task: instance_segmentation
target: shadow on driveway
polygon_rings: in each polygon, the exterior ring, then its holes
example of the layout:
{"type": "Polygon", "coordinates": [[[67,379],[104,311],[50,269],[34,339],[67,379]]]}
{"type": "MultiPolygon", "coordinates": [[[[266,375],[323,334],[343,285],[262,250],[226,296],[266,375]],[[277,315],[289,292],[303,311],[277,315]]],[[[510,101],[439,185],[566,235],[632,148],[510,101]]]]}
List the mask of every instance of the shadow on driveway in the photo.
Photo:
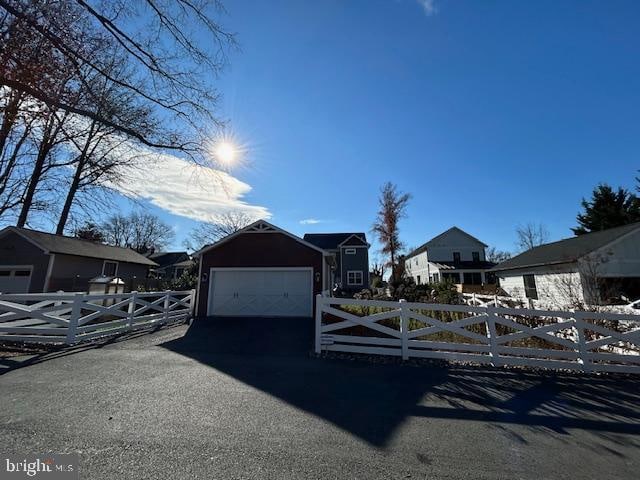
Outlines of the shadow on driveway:
{"type": "Polygon", "coordinates": [[[542,427],[564,435],[568,429],[582,429],[611,433],[640,434],[640,378],[619,376],[587,376],[546,372],[535,373],[501,369],[447,365],[414,366],[395,364],[372,364],[367,362],[320,358],[310,355],[313,342],[313,321],[309,319],[256,319],[219,318],[196,321],[183,337],[165,343],[160,346],[200,362],[325,420],[379,447],[385,446],[397,428],[409,417],[474,421],[542,427]]]}

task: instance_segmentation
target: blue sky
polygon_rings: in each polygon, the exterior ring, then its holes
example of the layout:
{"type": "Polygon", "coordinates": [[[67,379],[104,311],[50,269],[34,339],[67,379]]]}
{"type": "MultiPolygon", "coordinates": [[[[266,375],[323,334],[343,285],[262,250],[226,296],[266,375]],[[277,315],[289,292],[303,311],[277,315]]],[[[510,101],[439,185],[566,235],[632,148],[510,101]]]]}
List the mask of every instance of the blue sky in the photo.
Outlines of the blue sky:
{"type": "MultiPolygon", "coordinates": [[[[242,50],[231,54],[230,65],[216,82],[222,95],[220,114],[229,120],[234,136],[247,147],[246,162],[229,173],[245,185],[232,201],[265,209],[274,223],[299,235],[306,232],[370,230],[377,208],[378,189],[387,180],[414,196],[400,228],[406,245],[415,247],[454,224],[500,249],[513,250],[516,224],[544,222],[554,239],[570,236],[580,201],[599,181],[632,188],[640,163],[640,2],[547,1],[353,0],[294,1],[226,0],[227,14],[221,21],[237,34],[242,50]],[[301,225],[303,219],[317,219],[321,223],[301,225]]],[[[195,221],[149,205],[177,229],[176,247],[195,221]]]]}

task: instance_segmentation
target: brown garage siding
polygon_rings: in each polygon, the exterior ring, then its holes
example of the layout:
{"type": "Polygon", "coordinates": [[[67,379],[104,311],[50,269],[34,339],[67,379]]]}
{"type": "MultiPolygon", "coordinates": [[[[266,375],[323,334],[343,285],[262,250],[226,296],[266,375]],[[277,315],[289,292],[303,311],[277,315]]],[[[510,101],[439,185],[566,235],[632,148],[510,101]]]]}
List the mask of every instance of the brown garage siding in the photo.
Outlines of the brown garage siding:
{"type": "Polygon", "coordinates": [[[201,275],[198,292],[198,316],[206,316],[207,312],[209,285],[209,272],[212,267],[309,267],[313,268],[314,295],[321,293],[322,289],[323,257],[322,253],[303,244],[284,234],[278,233],[245,233],[231,239],[217,247],[203,253],[201,275]],[[316,272],[320,272],[320,280],[316,281],[316,272]],[[206,274],[206,281],[203,281],[203,274],[206,274]]]}

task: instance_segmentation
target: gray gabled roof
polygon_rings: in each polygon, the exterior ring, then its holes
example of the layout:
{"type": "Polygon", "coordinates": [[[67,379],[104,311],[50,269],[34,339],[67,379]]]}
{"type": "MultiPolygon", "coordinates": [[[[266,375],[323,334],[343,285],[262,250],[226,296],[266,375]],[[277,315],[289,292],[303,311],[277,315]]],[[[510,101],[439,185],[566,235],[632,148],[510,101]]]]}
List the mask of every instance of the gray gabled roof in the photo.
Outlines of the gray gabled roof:
{"type": "Polygon", "coordinates": [[[157,263],[161,268],[166,267],[180,263],[189,260],[189,254],[185,251],[178,252],[160,252],[154,253],[148,256],[151,260],[157,263]]]}
{"type": "Polygon", "coordinates": [[[306,241],[324,250],[338,249],[340,245],[352,236],[356,236],[366,244],[367,242],[365,233],[361,232],[344,232],[340,233],[321,233],[305,234],[303,238],[306,241]]]}
{"type": "Polygon", "coordinates": [[[81,239],[23,228],[15,227],[7,227],[0,232],[1,235],[7,232],[14,232],[36,245],[44,251],[48,253],[56,253],[102,259],[153,266],[158,266],[155,262],[129,248],[117,247],[81,239]]]}
{"type": "Polygon", "coordinates": [[[640,223],[634,223],[628,225],[590,233],[550,243],[535,247],[497,265],[492,271],[500,271],[538,266],[550,265],[575,262],[580,258],[602,247],[635,230],[640,228],[640,223]]]}
{"type": "Polygon", "coordinates": [[[419,247],[409,253],[404,257],[407,259],[411,258],[423,252],[433,243],[439,240],[444,236],[453,231],[458,231],[466,236],[470,239],[486,247],[488,246],[483,242],[456,226],[453,226],[440,234],[434,237],[419,247]]]}

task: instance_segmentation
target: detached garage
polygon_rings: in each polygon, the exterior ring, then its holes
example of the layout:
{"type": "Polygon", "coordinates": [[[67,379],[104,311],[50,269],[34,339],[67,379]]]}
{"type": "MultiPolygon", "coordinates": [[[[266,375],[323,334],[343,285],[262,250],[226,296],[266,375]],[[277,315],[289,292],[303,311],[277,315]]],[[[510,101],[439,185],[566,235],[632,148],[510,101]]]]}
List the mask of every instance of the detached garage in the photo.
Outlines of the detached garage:
{"type": "Polygon", "coordinates": [[[197,316],[280,317],[311,317],[313,313],[315,295],[322,292],[326,276],[325,251],[286,231],[260,220],[212,245],[205,247],[195,255],[200,259],[197,316]]]}

